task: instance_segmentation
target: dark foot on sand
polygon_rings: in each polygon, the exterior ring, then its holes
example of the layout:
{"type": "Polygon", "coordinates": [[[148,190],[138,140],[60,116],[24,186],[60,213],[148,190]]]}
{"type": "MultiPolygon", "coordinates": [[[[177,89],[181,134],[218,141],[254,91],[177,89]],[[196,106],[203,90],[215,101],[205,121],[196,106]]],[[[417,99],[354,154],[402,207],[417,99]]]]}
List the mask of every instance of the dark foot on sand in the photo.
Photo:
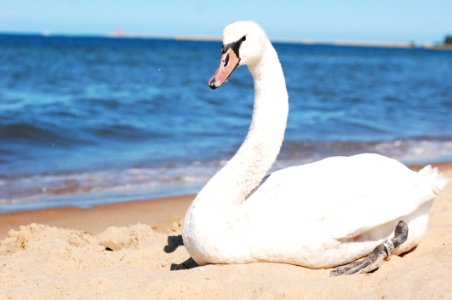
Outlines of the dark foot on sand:
{"type": "Polygon", "coordinates": [[[384,259],[389,257],[394,249],[400,246],[404,242],[406,241],[408,234],[408,226],[404,221],[400,221],[397,225],[395,229],[394,238],[390,239],[379,245],[366,257],[361,260],[357,261],[341,266],[336,267],[331,271],[330,276],[347,275],[358,273],[368,273],[377,270],[382,263],[384,259]]]}
{"type": "Polygon", "coordinates": [[[190,269],[200,266],[191,258],[190,258],[185,261],[179,264],[171,264],[170,270],[172,271],[177,270],[183,270],[190,269]]]}
{"type": "Polygon", "coordinates": [[[164,247],[164,251],[167,253],[171,253],[175,251],[179,246],[183,246],[183,240],[181,235],[176,235],[178,236],[168,236],[167,243],[168,244],[164,247]]]}

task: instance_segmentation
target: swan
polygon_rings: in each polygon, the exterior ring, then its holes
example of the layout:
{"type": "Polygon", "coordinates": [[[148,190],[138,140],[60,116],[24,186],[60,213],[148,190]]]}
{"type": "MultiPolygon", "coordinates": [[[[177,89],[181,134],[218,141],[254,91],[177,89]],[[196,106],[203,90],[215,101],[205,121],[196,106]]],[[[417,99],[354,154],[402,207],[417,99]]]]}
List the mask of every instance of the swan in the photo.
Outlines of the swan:
{"type": "MultiPolygon", "coordinates": [[[[331,157],[317,162],[286,168],[267,175],[278,155],[284,138],[288,114],[288,96],[283,71],[276,52],[263,29],[254,21],[237,21],[224,28],[220,66],[210,80],[208,85],[213,89],[221,86],[238,66],[247,65],[254,80],[255,97],[251,124],[246,138],[236,153],[207,183],[198,194],[186,213],[182,231],[183,243],[191,257],[191,261],[197,265],[245,263],[262,261],[292,264],[312,268],[327,268],[341,266],[332,271],[332,275],[366,272],[376,269],[388,255],[404,253],[417,245],[426,231],[429,210],[436,195],[444,188],[446,181],[436,169],[428,166],[416,173],[396,160],[376,154],[361,154],[349,157],[331,157]]],[[[185,268],[189,264],[178,264],[174,269],[185,268]]]]}

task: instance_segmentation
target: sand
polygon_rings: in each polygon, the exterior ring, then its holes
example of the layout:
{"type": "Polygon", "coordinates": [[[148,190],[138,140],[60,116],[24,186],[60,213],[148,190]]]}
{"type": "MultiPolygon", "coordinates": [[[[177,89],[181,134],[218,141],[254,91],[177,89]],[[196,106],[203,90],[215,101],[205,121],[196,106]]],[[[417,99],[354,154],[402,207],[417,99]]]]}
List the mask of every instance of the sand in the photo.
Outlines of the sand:
{"type": "MultiPolygon", "coordinates": [[[[163,252],[168,235],[180,234],[180,224],[193,196],[156,199],[95,207],[90,209],[60,208],[0,215],[0,299],[452,299],[452,184],[436,199],[431,211],[428,231],[422,243],[413,251],[401,257],[394,256],[375,273],[329,278],[329,270],[313,270],[285,264],[257,263],[241,265],[210,265],[182,271],[169,271],[170,263],[178,263],[188,258],[186,250],[182,246],[172,253],[163,252]]],[[[452,164],[441,165],[441,171],[452,182],[452,164]]]]}

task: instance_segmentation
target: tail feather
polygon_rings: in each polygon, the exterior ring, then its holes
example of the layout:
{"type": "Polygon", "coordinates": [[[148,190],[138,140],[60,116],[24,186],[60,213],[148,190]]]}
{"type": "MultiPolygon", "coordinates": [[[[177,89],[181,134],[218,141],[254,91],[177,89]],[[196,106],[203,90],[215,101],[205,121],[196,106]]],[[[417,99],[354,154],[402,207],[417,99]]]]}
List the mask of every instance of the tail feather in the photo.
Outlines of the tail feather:
{"type": "Polygon", "coordinates": [[[429,181],[431,182],[433,192],[437,195],[444,189],[448,182],[448,180],[440,173],[436,167],[432,167],[431,165],[428,165],[418,171],[418,174],[425,178],[429,181]]]}

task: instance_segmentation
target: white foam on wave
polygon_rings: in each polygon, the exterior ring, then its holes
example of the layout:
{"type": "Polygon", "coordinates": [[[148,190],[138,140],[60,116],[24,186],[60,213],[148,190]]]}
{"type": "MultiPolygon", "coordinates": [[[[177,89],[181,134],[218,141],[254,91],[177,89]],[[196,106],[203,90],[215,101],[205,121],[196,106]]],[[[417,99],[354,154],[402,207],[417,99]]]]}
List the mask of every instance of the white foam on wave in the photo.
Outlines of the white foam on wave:
{"type": "MultiPolygon", "coordinates": [[[[225,164],[225,159],[216,161],[196,161],[186,164],[180,164],[168,163],[157,166],[137,166],[120,169],[109,169],[78,172],[64,172],[52,174],[35,174],[0,178],[0,212],[56,206],[74,206],[87,207],[95,204],[115,202],[154,197],[196,193],[207,181],[211,176],[225,164]]],[[[364,152],[374,152],[398,159],[407,164],[418,164],[452,160],[452,141],[412,140],[397,140],[377,143],[359,144],[329,143],[322,147],[330,147],[324,151],[320,151],[315,147],[310,146],[292,150],[290,155],[283,153],[280,158],[275,164],[273,170],[314,161],[333,155],[351,155],[364,152]]]]}

